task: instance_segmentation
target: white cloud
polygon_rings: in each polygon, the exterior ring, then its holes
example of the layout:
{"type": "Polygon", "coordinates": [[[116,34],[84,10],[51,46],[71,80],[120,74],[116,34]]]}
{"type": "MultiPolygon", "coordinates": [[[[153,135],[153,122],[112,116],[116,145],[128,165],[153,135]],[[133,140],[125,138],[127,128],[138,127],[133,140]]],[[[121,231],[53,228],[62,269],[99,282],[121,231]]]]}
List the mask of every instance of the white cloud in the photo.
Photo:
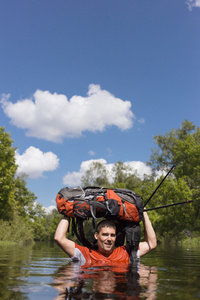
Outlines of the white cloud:
{"type": "Polygon", "coordinates": [[[193,8],[198,7],[200,8],[200,0],[187,0],[186,3],[188,7],[188,8],[191,12],[193,8]]]}
{"type": "Polygon", "coordinates": [[[95,154],[96,153],[92,150],[91,150],[88,152],[90,156],[94,156],[95,154]]]}
{"type": "MultiPolygon", "coordinates": [[[[108,172],[109,176],[109,181],[112,182],[113,180],[112,168],[114,164],[107,164],[107,161],[104,159],[92,159],[94,160],[83,161],[78,172],[68,172],[63,178],[63,183],[64,185],[73,187],[76,186],[81,185],[81,178],[89,168],[91,163],[94,162],[99,162],[103,164],[106,168],[108,172]]],[[[149,175],[153,174],[151,168],[144,163],[139,161],[128,161],[128,162],[123,163],[128,166],[128,165],[132,168],[133,172],[137,172],[138,177],[139,177],[143,180],[144,174],[149,175]]]]}
{"type": "Polygon", "coordinates": [[[48,152],[44,153],[39,149],[32,146],[31,145],[21,156],[17,150],[15,155],[16,163],[18,165],[17,174],[25,173],[31,178],[37,178],[43,176],[43,172],[53,171],[57,169],[59,165],[59,160],[55,154],[51,152],[48,152]]]}
{"type": "Polygon", "coordinates": [[[124,101],[116,97],[109,92],[101,89],[99,85],[90,84],[87,97],[85,97],[74,95],[70,100],[64,95],[56,93],[52,94],[48,91],[37,90],[31,99],[25,99],[19,100],[15,103],[9,101],[10,95],[2,95],[1,102],[4,113],[10,118],[13,125],[26,130],[26,135],[28,136],[35,137],[55,142],[62,142],[63,138],[68,137],[72,138],[81,136],[84,131],[101,132],[108,126],[116,126],[121,130],[125,130],[132,127],[135,117],[131,110],[131,101],[124,101]]]}
{"type": "Polygon", "coordinates": [[[86,161],[82,162],[80,168],[78,172],[68,172],[63,178],[63,184],[69,186],[77,186],[81,184],[81,178],[89,168],[91,163],[94,162],[99,162],[103,164],[104,165],[106,164],[106,160],[102,159],[93,159],[86,161]]]}
{"type": "Polygon", "coordinates": [[[71,187],[78,186],[81,184],[81,178],[83,174],[83,172],[82,174],[80,170],[79,172],[68,172],[63,178],[63,184],[67,186],[73,186],[71,187]]]}
{"type": "Polygon", "coordinates": [[[48,206],[50,207],[44,207],[44,209],[47,215],[48,214],[52,212],[52,210],[56,209],[57,211],[57,207],[53,205],[48,206]]]}
{"type": "Polygon", "coordinates": [[[138,177],[142,179],[144,178],[144,175],[151,175],[152,173],[152,172],[151,168],[144,163],[140,161],[129,161],[124,163],[125,165],[130,166],[134,173],[135,172],[136,172],[138,177]]]}

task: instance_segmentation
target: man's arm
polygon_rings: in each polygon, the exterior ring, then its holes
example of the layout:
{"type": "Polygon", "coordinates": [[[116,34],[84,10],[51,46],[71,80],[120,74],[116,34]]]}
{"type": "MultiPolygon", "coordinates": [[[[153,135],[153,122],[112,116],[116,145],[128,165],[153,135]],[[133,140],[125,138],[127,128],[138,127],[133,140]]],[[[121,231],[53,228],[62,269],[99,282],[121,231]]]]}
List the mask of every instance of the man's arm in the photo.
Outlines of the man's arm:
{"type": "Polygon", "coordinates": [[[64,216],[64,217],[60,222],[56,230],[55,234],[54,239],[59,246],[65,253],[69,255],[69,257],[73,257],[75,253],[75,243],[72,241],[66,238],[67,233],[69,225],[69,218],[66,216],[64,216]]]}
{"type": "Polygon", "coordinates": [[[140,257],[146,254],[157,246],[157,242],[156,235],[150,220],[148,216],[147,212],[145,212],[143,213],[144,219],[143,218],[144,230],[144,242],[140,242],[139,246],[140,252],[140,257]]]}

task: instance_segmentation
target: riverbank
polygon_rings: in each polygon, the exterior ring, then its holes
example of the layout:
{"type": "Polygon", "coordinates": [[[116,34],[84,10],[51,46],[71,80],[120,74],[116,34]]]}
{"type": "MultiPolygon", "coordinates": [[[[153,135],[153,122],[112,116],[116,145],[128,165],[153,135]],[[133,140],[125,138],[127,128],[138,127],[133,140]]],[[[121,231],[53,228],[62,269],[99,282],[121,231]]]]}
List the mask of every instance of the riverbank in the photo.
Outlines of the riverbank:
{"type": "MultiPolygon", "coordinates": [[[[169,239],[163,240],[158,243],[158,244],[162,245],[169,244],[173,245],[177,244],[183,246],[189,245],[190,246],[200,246],[200,237],[194,237],[190,238],[184,238],[180,240],[176,241],[178,240],[169,239]]],[[[23,242],[24,241],[17,241],[19,242],[13,241],[2,241],[1,239],[0,244],[0,246],[5,246],[22,245],[26,245],[30,244],[34,245],[35,242],[33,241],[32,240],[27,243],[27,241],[23,242]]],[[[49,241],[42,241],[45,242],[54,242],[53,240],[51,241],[47,240],[49,241]]]]}
{"type": "Polygon", "coordinates": [[[17,243],[12,241],[0,241],[0,246],[10,246],[17,245],[17,243]]]}
{"type": "Polygon", "coordinates": [[[184,246],[187,245],[193,246],[197,246],[199,245],[200,247],[200,237],[194,237],[192,238],[186,238],[180,241],[180,244],[184,246]]]}

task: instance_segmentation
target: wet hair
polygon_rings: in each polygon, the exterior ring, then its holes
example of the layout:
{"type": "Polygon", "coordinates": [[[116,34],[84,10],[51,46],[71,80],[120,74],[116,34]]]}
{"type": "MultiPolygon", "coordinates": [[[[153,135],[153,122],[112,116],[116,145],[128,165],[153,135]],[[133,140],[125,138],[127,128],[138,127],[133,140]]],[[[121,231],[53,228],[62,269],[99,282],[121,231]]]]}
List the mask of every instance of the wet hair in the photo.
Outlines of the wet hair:
{"type": "Polygon", "coordinates": [[[107,227],[109,227],[115,229],[116,232],[116,227],[114,223],[111,221],[107,220],[103,220],[99,222],[96,227],[96,231],[99,235],[99,231],[100,232],[102,228],[107,227]]]}

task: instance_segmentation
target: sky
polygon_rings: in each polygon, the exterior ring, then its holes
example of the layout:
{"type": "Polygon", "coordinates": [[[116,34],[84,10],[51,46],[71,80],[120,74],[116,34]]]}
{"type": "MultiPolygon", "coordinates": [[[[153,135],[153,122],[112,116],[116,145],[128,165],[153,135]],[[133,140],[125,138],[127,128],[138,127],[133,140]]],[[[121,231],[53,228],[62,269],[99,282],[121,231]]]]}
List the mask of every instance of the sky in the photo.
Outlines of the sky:
{"type": "Polygon", "coordinates": [[[177,130],[185,119],[200,127],[200,0],[83,0],[42,0],[27,1],[23,0],[0,1],[0,126],[4,126],[11,135],[16,152],[17,174],[27,173],[27,188],[37,196],[37,202],[43,205],[47,211],[56,206],[55,199],[59,190],[65,186],[77,186],[81,184],[81,177],[93,161],[99,161],[111,172],[113,164],[120,161],[128,165],[142,178],[144,174],[151,174],[151,168],[146,165],[155,147],[154,137],[159,134],[164,135],[173,128],[177,130]]]}

